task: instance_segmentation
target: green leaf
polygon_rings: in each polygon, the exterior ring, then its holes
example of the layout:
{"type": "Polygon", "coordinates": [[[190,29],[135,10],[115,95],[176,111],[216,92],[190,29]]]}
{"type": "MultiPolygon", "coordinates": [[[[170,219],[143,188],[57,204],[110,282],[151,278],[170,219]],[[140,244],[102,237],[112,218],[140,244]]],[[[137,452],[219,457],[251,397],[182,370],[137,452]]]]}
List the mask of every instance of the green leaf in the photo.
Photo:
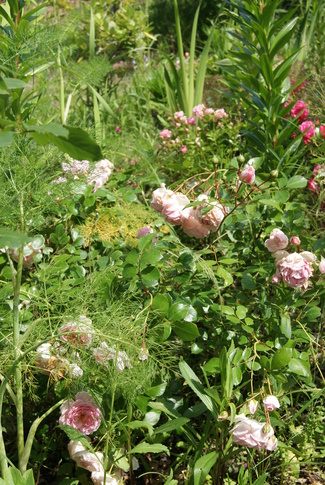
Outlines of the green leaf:
{"type": "Polygon", "coordinates": [[[22,475],[20,471],[17,468],[11,467],[6,470],[4,477],[4,479],[0,478],[0,484],[3,485],[34,485],[35,483],[34,479],[33,470],[28,470],[22,475]]]}
{"type": "Polygon", "coordinates": [[[289,363],[288,367],[291,372],[300,376],[305,377],[310,377],[310,367],[309,362],[301,359],[296,358],[292,358],[289,363]]]}
{"type": "Polygon", "coordinates": [[[215,451],[203,456],[197,460],[194,466],[194,485],[204,485],[207,476],[211,469],[217,461],[218,455],[215,451]]]}
{"type": "Polygon", "coordinates": [[[133,448],[127,453],[128,455],[132,454],[141,453],[161,453],[165,452],[168,456],[170,454],[169,450],[165,445],[159,444],[150,444],[146,442],[143,442],[133,448]]]}
{"type": "Polygon", "coordinates": [[[231,274],[221,266],[218,266],[217,273],[216,272],[217,276],[218,276],[224,280],[224,285],[226,286],[230,286],[233,282],[233,278],[231,274]]]}
{"type": "Polygon", "coordinates": [[[181,321],[183,322],[175,322],[172,324],[172,328],[176,335],[185,341],[190,341],[200,336],[197,325],[191,322],[181,321]]]}
{"type": "Polygon", "coordinates": [[[292,334],[291,323],[291,319],[289,315],[282,315],[281,318],[281,324],[280,329],[281,327],[281,332],[289,339],[290,339],[292,334]]]}
{"type": "Polygon", "coordinates": [[[145,286],[150,288],[158,285],[160,278],[160,273],[158,269],[156,267],[152,266],[148,266],[143,270],[141,272],[141,278],[142,282],[145,286]]]}
{"type": "Polygon", "coordinates": [[[262,74],[266,82],[269,86],[271,86],[273,82],[273,73],[272,66],[266,53],[263,53],[260,58],[261,68],[262,74]]]}
{"type": "Polygon", "coordinates": [[[263,485],[265,482],[267,477],[267,473],[263,473],[265,474],[259,476],[253,483],[253,485],[263,485]]]}
{"type": "Polygon", "coordinates": [[[6,77],[2,78],[7,88],[10,89],[14,90],[15,89],[19,89],[28,87],[28,84],[27,84],[19,79],[13,78],[4,78],[6,77]]]}
{"type": "Polygon", "coordinates": [[[148,234],[146,235],[141,237],[138,242],[138,247],[140,251],[142,251],[146,248],[151,245],[153,239],[156,237],[155,234],[148,234]]]}
{"type": "Polygon", "coordinates": [[[152,264],[153,264],[159,261],[162,257],[161,252],[156,249],[152,249],[143,253],[141,257],[140,268],[142,269],[146,267],[147,265],[152,264]]]}
{"type": "Polygon", "coordinates": [[[69,134],[69,130],[61,125],[56,123],[50,123],[42,125],[29,125],[24,123],[24,127],[26,128],[28,132],[45,133],[49,133],[54,135],[57,136],[67,137],[69,134]]]}
{"type": "Polygon", "coordinates": [[[164,433],[168,433],[175,430],[180,428],[190,421],[190,420],[191,419],[183,417],[182,417],[170,420],[166,423],[160,426],[154,430],[155,434],[164,433]]]}
{"type": "Polygon", "coordinates": [[[5,229],[7,228],[0,227],[0,248],[3,248],[7,246],[10,249],[16,249],[25,245],[33,239],[29,237],[25,234],[22,234],[17,231],[12,231],[5,229]]]}
{"type": "Polygon", "coordinates": [[[148,429],[148,430],[150,437],[153,433],[153,428],[151,424],[146,421],[135,420],[125,424],[125,426],[129,427],[131,429],[139,429],[144,428],[148,429]]]}
{"type": "Polygon", "coordinates": [[[303,188],[306,187],[307,183],[307,179],[306,178],[299,175],[294,175],[296,176],[291,177],[285,185],[286,188],[289,189],[303,188]]]}
{"type": "Polygon", "coordinates": [[[218,413],[216,408],[212,400],[206,393],[202,384],[197,376],[184,360],[180,360],[179,366],[181,373],[187,383],[211,413],[216,420],[218,419],[218,413]]]}
{"type": "Polygon", "coordinates": [[[292,350],[291,348],[287,348],[281,347],[283,348],[278,349],[273,356],[271,367],[272,365],[272,370],[276,370],[281,369],[287,366],[291,360],[292,358],[292,350]]]}
{"type": "Polygon", "coordinates": [[[286,25],[276,36],[273,42],[272,43],[269,54],[269,59],[273,59],[276,54],[279,53],[282,48],[285,44],[287,44],[294,32],[295,27],[300,17],[296,17],[286,24],[286,25]]]}
{"type": "Polygon", "coordinates": [[[8,146],[13,142],[14,138],[14,132],[10,131],[0,131],[0,148],[2,148],[8,146]]]}
{"type": "Polygon", "coordinates": [[[11,27],[14,32],[15,29],[15,25],[13,21],[12,20],[9,15],[4,8],[0,6],[0,16],[2,16],[8,23],[11,27]]]}
{"type": "Polygon", "coordinates": [[[168,299],[165,295],[161,294],[158,294],[153,298],[152,309],[153,310],[159,313],[163,316],[167,314],[169,310],[170,306],[170,303],[168,299]]]}
{"type": "Polygon", "coordinates": [[[256,285],[253,277],[248,273],[244,273],[241,280],[241,284],[243,289],[246,290],[254,290],[256,289],[256,285]]]}
{"type": "Polygon", "coordinates": [[[170,309],[170,311],[168,317],[171,321],[175,321],[186,320],[184,321],[191,322],[196,321],[197,317],[197,313],[193,306],[188,303],[178,302],[174,302],[170,309]]]}

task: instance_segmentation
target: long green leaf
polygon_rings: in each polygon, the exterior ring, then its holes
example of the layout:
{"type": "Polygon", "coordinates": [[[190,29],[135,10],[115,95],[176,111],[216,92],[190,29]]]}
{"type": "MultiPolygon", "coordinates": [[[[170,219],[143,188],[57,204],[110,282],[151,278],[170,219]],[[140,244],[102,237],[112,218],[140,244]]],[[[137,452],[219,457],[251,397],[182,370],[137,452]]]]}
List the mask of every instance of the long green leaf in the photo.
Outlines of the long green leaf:
{"type": "Polygon", "coordinates": [[[202,101],[206,69],[210,47],[213,36],[213,30],[212,30],[208,39],[204,47],[201,57],[200,63],[198,68],[195,88],[194,105],[199,105],[202,101]]]}
{"type": "Polygon", "coordinates": [[[45,3],[41,4],[34,8],[30,10],[25,14],[20,18],[26,20],[28,19],[40,10],[44,8],[49,5],[49,2],[43,2],[45,3]]]}
{"type": "Polygon", "coordinates": [[[215,451],[203,456],[196,461],[194,468],[194,485],[204,485],[207,476],[210,471],[210,470],[216,462],[218,457],[218,455],[215,451]]]}
{"type": "Polygon", "coordinates": [[[88,85],[88,86],[92,92],[99,102],[103,107],[112,117],[117,118],[117,116],[112,109],[101,95],[89,84],[88,85]]]}
{"type": "MultiPolygon", "coordinates": [[[[185,100],[189,99],[188,98],[188,81],[185,67],[184,58],[184,54],[182,38],[181,30],[180,19],[177,0],[174,0],[174,9],[176,29],[176,34],[178,50],[179,58],[180,58],[181,74],[183,86],[185,100]]],[[[187,117],[191,115],[187,112],[185,112],[187,117]]]]}
{"type": "Polygon", "coordinates": [[[170,454],[169,449],[164,445],[158,443],[156,444],[150,444],[146,442],[143,442],[131,449],[127,454],[144,453],[161,453],[165,452],[168,456],[170,454]]]}
{"type": "Polygon", "coordinates": [[[0,8],[0,16],[1,16],[6,20],[13,30],[15,29],[15,25],[13,21],[12,20],[9,15],[1,5],[0,8]]]}
{"type": "Polygon", "coordinates": [[[188,91],[187,108],[186,106],[188,112],[187,116],[190,116],[192,114],[192,110],[194,106],[194,64],[195,54],[196,38],[198,19],[200,8],[200,4],[196,11],[193,23],[192,29],[190,49],[189,75],[188,87],[188,91]]]}
{"type": "Polygon", "coordinates": [[[215,419],[218,419],[218,413],[216,408],[211,398],[206,394],[203,386],[198,377],[188,365],[185,361],[181,360],[179,364],[180,371],[187,383],[195,393],[206,406],[207,408],[212,414],[215,419]]]}
{"type": "Polygon", "coordinates": [[[272,60],[274,57],[290,39],[294,33],[295,27],[299,19],[300,18],[296,17],[289,22],[277,35],[272,43],[269,55],[269,59],[272,60]]]}

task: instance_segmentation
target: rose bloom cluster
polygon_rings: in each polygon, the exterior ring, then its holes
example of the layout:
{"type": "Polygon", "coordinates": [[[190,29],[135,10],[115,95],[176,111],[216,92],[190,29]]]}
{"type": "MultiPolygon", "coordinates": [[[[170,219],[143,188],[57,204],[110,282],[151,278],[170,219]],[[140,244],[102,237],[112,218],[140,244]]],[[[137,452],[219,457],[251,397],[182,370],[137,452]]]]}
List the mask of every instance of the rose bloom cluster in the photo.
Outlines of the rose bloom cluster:
{"type": "Polygon", "coordinates": [[[207,196],[202,194],[197,198],[196,202],[201,202],[201,204],[191,207],[184,208],[191,202],[186,196],[180,193],[174,193],[173,191],[166,189],[163,183],[161,188],[155,190],[152,195],[151,207],[158,212],[161,213],[165,220],[171,224],[181,226],[184,232],[190,236],[200,239],[208,236],[212,232],[216,232],[220,226],[228,210],[220,204],[216,202],[210,202],[207,196]],[[211,206],[210,210],[206,212],[202,210],[209,207],[211,206]]]}
{"type": "MultiPolygon", "coordinates": [[[[314,125],[313,121],[307,119],[309,115],[309,111],[305,102],[299,99],[292,108],[290,113],[291,113],[292,118],[297,119],[301,123],[299,126],[300,131],[303,133],[303,138],[304,144],[308,144],[315,135],[319,133],[325,138],[325,126],[321,125],[319,129],[314,125]]],[[[284,103],[284,108],[290,104],[288,101],[284,103]]],[[[294,133],[293,138],[297,137],[294,133]]],[[[288,117],[289,115],[285,116],[288,117]]]]}
{"type": "Polygon", "coordinates": [[[108,180],[114,167],[114,166],[109,160],[105,159],[97,162],[94,168],[90,171],[90,165],[89,161],[85,160],[79,161],[73,159],[69,157],[69,162],[62,162],[62,169],[65,175],[58,178],[52,182],[57,184],[62,183],[67,181],[67,175],[73,175],[73,178],[76,180],[83,176],[87,178],[87,185],[94,185],[93,192],[95,192],[105,184],[108,180]]]}
{"type": "Polygon", "coordinates": [[[183,111],[174,112],[173,123],[178,132],[173,136],[172,130],[166,129],[160,132],[159,136],[163,141],[163,145],[168,147],[173,145],[178,146],[181,153],[185,154],[188,150],[187,144],[190,139],[189,132],[190,134],[190,127],[196,127],[195,143],[197,147],[201,147],[201,141],[200,134],[201,128],[198,124],[198,119],[202,122],[217,122],[218,126],[222,126],[221,121],[224,118],[228,118],[228,115],[223,108],[215,110],[212,108],[206,108],[204,104],[201,104],[194,107],[192,111],[192,116],[186,117],[183,111]],[[181,139],[184,132],[186,135],[186,139],[181,139]]]}
{"type": "MultiPolygon", "coordinates": [[[[231,432],[233,442],[241,446],[245,446],[250,448],[254,448],[259,450],[264,449],[271,451],[275,450],[278,442],[276,437],[274,435],[274,430],[271,425],[264,422],[260,422],[255,419],[247,418],[244,413],[239,415],[234,418],[235,425],[231,432]]],[[[280,407],[280,403],[276,397],[272,395],[268,395],[263,401],[265,413],[271,412],[280,407]]],[[[258,404],[257,400],[251,399],[248,404],[248,409],[251,414],[255,414],[257,410],[258,404]]]]}
{"type": "MultiPolygon", "coordinates": [[[[301,288],[306,289],[308,286],[308,282],[313,273],[313,264],[317,263],[317,258],[312,252],[306,251],[289,253],[289,252],[285,250],[289,244],[289,238],[279,229],[275,229],[270,233],[270,237],[265,241],[265,245],[275,259],[276,271],[272,278],[272,283],[279,283],[283,281],[289,286],[293,288],[301,288]]],[[[300,248],[300,240],[298,236],[293,236],[290,240],[291,245],[294,247],[300,248]]],[[[323,260],[319,264],[319,269],[322,274],[325,270],[323,260]]]]}

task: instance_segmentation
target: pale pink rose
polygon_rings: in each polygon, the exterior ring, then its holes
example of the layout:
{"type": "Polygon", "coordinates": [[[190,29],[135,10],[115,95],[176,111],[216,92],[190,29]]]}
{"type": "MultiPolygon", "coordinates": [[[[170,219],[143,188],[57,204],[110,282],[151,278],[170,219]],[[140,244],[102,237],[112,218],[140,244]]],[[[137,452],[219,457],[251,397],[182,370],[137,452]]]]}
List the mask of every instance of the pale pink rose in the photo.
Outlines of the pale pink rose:
{"type": "Polygon", "coordinates": [[[122,372],[126,368],[132,368],[128,355],[124,351],[120,351],[116,352],[116,349],[109,347],[106,342],[102,342],[99,347],[93,350],[93,354],[95,359],[97,363],[105,365],[107,368],[109,365],[109,361],[113,361],[116,366],[117,371],[122,372]]]}
{"type": "Polygon", "coordinates": [[[159,133],[159,137],[164,139],[168,138],[170,139],[172,135],[172,132],[170,131],[171,130],[165,129],[159,133]]]}
{"type": "Polygon", "coordinates": [[[88,450],[78,441],[70,441],[68,445],[68,449],[70,457],[74,461],[75,461],[77,466],[81,468],[85,469],[90,472],[99,472],[104,471],[102,463],[103,463],[103,453],[98,452],[95,454],[88,450]]]}
{"type": "Polygon", "coordinates": [[[151,206],[155,211],[160,212],[162,211],[164,204],[164,202],[167,197],[171,197],[173,195],[173,191],[165,188],[165,184],[162,184],[162,187],[155,190],[152,195],[151,206]]]}
{"type": "Polygon", "coordinates": [[[185,58],[189,58],[190,55],[189,52],[185,52],[184,54],[185,58]]]}
{"type": "Polygon", "coordinates": [[[203,117],[205,108],[204,104],[200,104],[196,106],[195,106],[192,111],[193,115],[195,115],[199,117],[199,118],[203,117]]]}
{"type": "Polygon", "coordinates": [[[240,173],[239,177],[242,182],[246,184],[251,185],[254,183],[255,179],[255,171],[254,167],[250,166],[248,166],[240,173]]]}
{"type": "Polygon", "coordinates": [[[174,115],[174,119],[178,120],[182,120],[184,117],[185,116],[183,111],[178,111],[180,112],[175,112],[174,115]]]}
{"type": "Polygon", "coordinates": [[[188,150],[186,145],[182,146],[180,149],[181,153],[185,154],[185,152],[186,154],[188,150]]]}
{"type": "Polygon", "coordinates": [[[319,269],[320,273],[324,274],[325,272],[325,259],[322,258],[321,262],[319,264],[319,269]]]}
{"type": "Polygon", "coordinates": [[[306,120],[309,114],[309,110],[308,109],[304,109],[308,106],[302,100],[298,100],[291,110],[291,114],[293,118],[295,118],[300,114],[299,118],[297,119],[301,122],[307,121],[306,120]]]}
{"type": "Polygon", "coordinates": [[[306,261],[309,263],[313,263],[317,261],[316,255],[309,251],[304,251],[300,253],[299,253],[304,259],[306,261]]]}
{"type": "Polygon", "coordinates": [[[224,118],[228,118],[228,115],[223,108],[221,109],[219,109],[215,111],[214,115],[214,119],[217,120],[224,118]]]}
{"type": "Polygon", "coordinates": [[[138,239],[146,235],[153,233],[153,229],[149,226],[145,226],[143,227],[138,229],[137,236],[138,239]]]}
{"type": "Polygon", "coordinates": [[[299,237],[297,236],[293,236],[292,238],[291,236],[290,243],[295,246],[299,246],[301,242],[299,237]]]}
{"type": "Polygon", "coordinates": [[[275,252],[282,249],[286,248],[288,244],[288,239],[286,235],[279,229],[274,229],[270,234],[270,238],[265,241],[265,245],[270,252],[275,252]]]}
{"type": "Polygon", "coordinates": [[[278,262],[277,267],[277,274],[291,287],[295,288],[306,287],[308,280],[312,273],[312,269],[311,264],[304,259],[299,253],[293,253],[282,259],[278,262]]]}
{"type": "Polygon", "coordinates": [[[214,109],[210,108],[206,108],[204,113],[205,115],[209,115],[214,114],[214,109]]]}
{"type": "Polygon", "coordinates": [[[248,402],[248,406],[247,406],[250,413],[254,415],[256,413],[258,405],[258,401],[254,400],[256,399],[252,399],[248,402]]]}
{"type": "Polygon", "coordinates": [[[313,138],[315,134],[315,128],[312,121],[304,121],[299,127],[301,132],[304,133],[303,138],[304,144],[308,144],[311,140],[312,136],[313,138]]]}
{"type": "Polygon", "coordinates": [[[181,225],[183,220],[187,218],[190,211],[183,208],[191,202],[185,195],[181,194],[174,194],[174,195],[165,199],[163,204],[163,208],[161,212],[166,221],[172,224],[177,225],[181,225]]]}
{"type": "Polygon", "coordinates": [[[113,475],[106,474],[106,478],[104,482],[104,471],[100,471],[102,472],[92,472],[91,475],[91,479],[94,485],[119,485],[123,483],[122,478],[122,476],[117,473],[113,475]]]}
{"type": "Polygon", "coordinates": [[[290,254],[287,251],[283,250],[279,250],[272,253],[272,257],[276,260],[275,261],[276,266],[278,262],[282,259],[288,256],[290,254]]]}
{"type": "Polygon", "coordinates": [[[182,228],[184,232],[190,236],[200,239],[201,239],[208,236],[210,232],[210,228],[206,225],[201,222],[196,216],[195,218],[194,212],[191,212],[192,216],[191,214],[187,219],[182,222],[182,228]]]}
{"type": "Polygon", "coordinates": [[[68,400],[61,405],[61,416],[59,420],[59,424],[70,426],[78,430],[85,435],[89,435],[98,429],[101,423],[102,416],[99,408],[87,392],[80,392],[76,394],[76,401],[68,400]]]}
{"type": "Polygon", "coordinates": [[[277,448],[278,442],[277,438],[275,436],[271,436],[268,441],[265,447],[265,449],[269,451],[273,451],[277,448]]]}
{"type": "Polygon", "coordinates": [[[92,321],[88,318],[84,316],[80,316],[76,321],[71,321],[62,326],[59,330],[60,335],[62,340],[72,346],[77,347],[89,347],[91,343],[92,339],[93,331],[91,327],[92,321]]]}
{"type": "Polygon", "coordinates": [[[201,222],[206,225],[207,225],[211,232],[216,232],[219,228],[225,216],[225,211],[223,207],[219,204],[215,202],[212,203],[213,207],[210,211],[203,215],[201,215],[201,222]]]}
{"type": "Polygon", "coordinates": [[[273,427],[265,423],[261,423],[254,419],[247,418],[244,414],[239,414],[241,415],[236,416],[234,420],[237,423],[234,427],[232,431],[232,436],[233,442],[237,444],[242,446],[246,446],[250,448],[255,448],[259,450],[264,449],[268,446],[269,439],[274,435],[273,427]]]}
{"type": "Polygon", "coordinates": [[[276,274],[275,273],[272,277],[272,282],[273,284],[277,284],[281,282],[282,280],[281,276],[280,276],[276,274]]]}
{"type": "Polygon", "coordinates": [[[263,401],[264,406],[265,410],[269,411],[270,412],[278,408],[280,408],[280,404],[277,398],[278,397],[276,397],[272,395],[268,395],[263,401]]]}

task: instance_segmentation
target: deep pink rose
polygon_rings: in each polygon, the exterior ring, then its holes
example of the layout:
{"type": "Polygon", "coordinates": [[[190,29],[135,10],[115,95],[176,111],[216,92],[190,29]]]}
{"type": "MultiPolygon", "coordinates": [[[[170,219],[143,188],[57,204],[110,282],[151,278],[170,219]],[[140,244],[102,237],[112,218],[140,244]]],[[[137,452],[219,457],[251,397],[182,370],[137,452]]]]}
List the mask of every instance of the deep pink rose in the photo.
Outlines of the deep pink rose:
{"type": "Polygon", "coordinates": [[[307,185],[308,189],[313,192],[313,193],[318,194],[320,190],[317,181],[316,181],[312,178],[308,180],[307,185]]]}
{"type": "Polygon", "coordinates": [[[321,125],[320,128],[320,133],[322,137],[325,137],[325,126],[323,125],[321,125]]]}
{"type": "Polygon", "coordinates": [[[68,400],[61,405],[61,416],[58,422],[63,425],[68,425],[78,430],[85,435],[89,435],[98,429],[101,423],[102,415],[97,405],[89,395],[87,392],[80,392],[76,394],[76,401],[68,400]]]}
{"type": "Polygon", "coordinates": [[[306,287],[308,283],[308,280],[312,273],[311,263],[307,262],[299,253],[293,253],[282,259],[278,262],[277,267],[277,273],[290,287],[297,288],[306,287]]]}
{"type": "Polygon", "coordinates": [[[192,116],[187,119],[187,124],[192,125],[196,125],[197,121],[195,116],[192,116]]]}
{"type": "Polygon", "coordinates": [[[310,143],[312,137],[313,138],[315,134],[315,129],[312,121],[305,121],[300,125],[300,129],[303,134],[304,132],[303,138],[304,144],[306,144],[310,143]]]}
{"type": "Polygon", "coordinates": [[[300,114],[299,118],[297,119],[301,122],[307,121],[306,120],[309,114],[309,110],[308,109],[304,109],[308,106],[302,100],[298,100],[291,110],[291,114],[293,118],[295,118],[300,114]]]}
{"type": "Polygon", "coordinates": [[[254,183],[255,179],[255,171],[254,167],[250,166],[248,166],[240,173],[239,177],[242,182],[246,184],[251,185],[254,183]]]}

